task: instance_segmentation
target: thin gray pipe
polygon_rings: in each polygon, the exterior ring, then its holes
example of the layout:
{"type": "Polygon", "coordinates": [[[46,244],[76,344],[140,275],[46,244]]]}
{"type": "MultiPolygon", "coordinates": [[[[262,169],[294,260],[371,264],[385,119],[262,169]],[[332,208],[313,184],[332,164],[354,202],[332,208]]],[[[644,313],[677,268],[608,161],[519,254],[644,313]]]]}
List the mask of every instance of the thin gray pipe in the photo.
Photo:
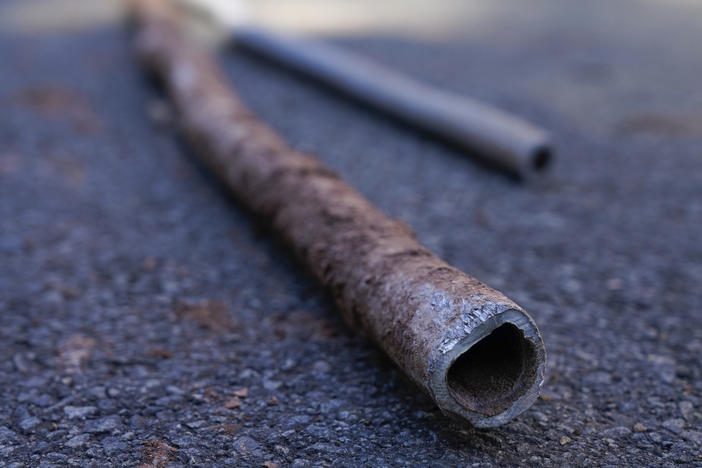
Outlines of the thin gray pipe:
{"type": "Polygon", "coordinates": [[[252,26],[240,26],[231,35],[236,46],[289,68],[359,101],[444,140],[456,147],[481,158],[484,162],[501,168],[524,179],[532,178],[548,166],[552,158],[551,143],[546,132],[523,120],[493,107],[461,95],[448,92],[423,84],[355,54],[315,41],[276,33],[252,26]]]}

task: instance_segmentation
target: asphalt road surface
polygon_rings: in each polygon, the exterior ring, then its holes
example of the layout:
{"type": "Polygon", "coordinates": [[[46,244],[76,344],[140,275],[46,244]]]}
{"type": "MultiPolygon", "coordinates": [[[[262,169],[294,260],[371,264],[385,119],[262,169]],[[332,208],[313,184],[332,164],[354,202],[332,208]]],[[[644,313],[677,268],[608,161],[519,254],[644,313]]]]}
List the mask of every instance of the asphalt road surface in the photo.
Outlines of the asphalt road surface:
{"type": "Polygon", "coordinates": [[[253,58],[230,53],[221,59],[243,99],[296,148],[316,153],[382,209],[412,226],[422,242],[450,263],[509,295],[533,315],[543,334],[549,355],[544,395],[529,411],[500,429],[478,430],[446,419],[377,348],[349,331],[323,290],[267,228],[237,205],[199,165],[179,138],[168,107],[134,62],[127,32],[119,21],[72,29],[0,32],[0,466],[274,466],[587,466],[702,465],[702,77],[700,9],[693,1],[553,2],[536,2],[519,16],[494,14],[464,36],[436,41],[372,36],[330,39],[430,83],[490,102],[552,130],[558,149],[558,162],[544,183],[524,185],[473,163],[469,158],[253,58]]]}

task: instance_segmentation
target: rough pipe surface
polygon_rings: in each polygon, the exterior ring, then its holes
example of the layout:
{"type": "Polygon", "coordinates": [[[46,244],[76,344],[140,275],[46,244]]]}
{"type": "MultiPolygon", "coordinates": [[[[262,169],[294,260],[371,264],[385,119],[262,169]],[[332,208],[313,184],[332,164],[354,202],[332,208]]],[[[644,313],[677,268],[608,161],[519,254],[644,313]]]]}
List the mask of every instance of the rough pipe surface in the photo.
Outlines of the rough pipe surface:
{"type": "Polygon", "coordinates": [[[545,351],[539,331],[527,313],[504,295],[445,263],[419,244],[408,226],[387,217],[315,158],[291,149],[275,133],[251,114],[236,96],[211,56],[194,45],[184,34],[177,15],[165,1],[147,0],[132,3],[137,26],[136,46],[140,59],[165,85],[179,115],[184,133],[200,158],[218,175],[244,206],[265,217],[334,296],[347,322],[377,343],[430,396],[445,413],[465,419],[482,428],[503,424],[526,410],[538,397],[544,376],[545,351]]]}

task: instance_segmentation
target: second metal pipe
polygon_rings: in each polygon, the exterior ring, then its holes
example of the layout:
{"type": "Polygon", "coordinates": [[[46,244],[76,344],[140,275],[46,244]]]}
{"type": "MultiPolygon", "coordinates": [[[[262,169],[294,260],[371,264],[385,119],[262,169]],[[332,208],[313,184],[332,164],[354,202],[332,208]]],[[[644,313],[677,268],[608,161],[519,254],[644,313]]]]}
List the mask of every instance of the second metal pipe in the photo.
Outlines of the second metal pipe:
{"type": "Polygon", "coordinates": [[[428,86],[357,55],[326,44],[288,35],[283,35],[252,26],[238,26],[231,34],[235,45],[291,69],[404,122],[442,139],[460,149],[470,152],[484,161],[525,179],[533,178],[549,165],[552,157],[551,141],[545,131],[523,120],[498,109],[465,96],[428,86]]]}

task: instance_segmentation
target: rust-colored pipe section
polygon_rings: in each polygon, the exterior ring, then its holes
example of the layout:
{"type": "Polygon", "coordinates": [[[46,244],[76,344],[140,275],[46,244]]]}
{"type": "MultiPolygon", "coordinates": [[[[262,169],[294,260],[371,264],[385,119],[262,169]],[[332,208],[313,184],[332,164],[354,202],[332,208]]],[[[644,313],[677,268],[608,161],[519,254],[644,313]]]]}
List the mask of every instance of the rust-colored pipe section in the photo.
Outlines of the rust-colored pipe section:
{"type": "Polygon", "coordinates": [[[137,21],[137,52],[144,63],[164,83],[177,110],[183,130],[196,153],[246,207],[266,217],[323,284],[331,290],[348,323],[376,342],[437,404],[443,412],[462,418],[482,428],[503,424],[526,410],[537,399],[544,376],[545,349],[539,332],[527,313],[507,297],[445,263],[417,242],[409,228],[385,215],[314,157],[293,150],[269,128],[258,120],[238,99],[212,57],[187,39],[170,4],[157,0],[134,1],[132,10],[137,21]]]}

